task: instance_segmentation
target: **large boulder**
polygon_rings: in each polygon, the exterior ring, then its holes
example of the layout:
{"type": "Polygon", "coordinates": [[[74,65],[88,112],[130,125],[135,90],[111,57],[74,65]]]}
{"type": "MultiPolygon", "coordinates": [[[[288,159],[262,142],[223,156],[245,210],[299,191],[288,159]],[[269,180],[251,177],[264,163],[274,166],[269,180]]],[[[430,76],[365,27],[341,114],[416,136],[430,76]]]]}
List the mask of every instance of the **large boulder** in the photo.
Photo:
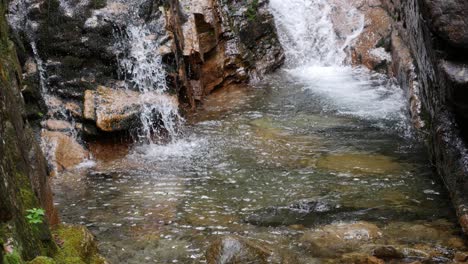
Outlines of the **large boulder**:
{"type": "Polygon", "coordinates": [[[296,264],[303,263],[293,253],[283,249],[279,249],[271,245],[237,236],[224,236],[216,239],[209,247],[206,253],[206,259],[208,264],[245,264],[243,263],[260,264],[272,263],[281,264],[296,264]]]}
{"type": "Polygon", "coordinates": [[[344,254],[356,251],[365,243],[370,243],[381,237],[382,237],[382,232],[376,225],[366,222],[357,222],[355,223],[338,223],[329,225],[313,230],[306,232],[301,239],[302,244],[307,251],[314,256],[318,257],[333,258],[339,257],[344,254]]]}
{"type": "Polygon", "coordinates": [[[42,130],[41,135],[43,142],[43,148],[45,152],[49,155],[48,159],[49,163],[55,172],[60,172],[74,168],[85,160],[89,158],[89,153],[82,145],[78,143],[76,138],[69,134],[62,132],[56,131],[42,130]]]}
{"type": "Polygon", "coordinates": [[[84,111],[84,118],[95,123],[98,128],[106,132],[111,132],[127,130],[137,127],[140,123],[140,116],[145,107],[150,107],[156,109],[167,109],[171,111],[177,111],[178,107],[178,101],[176,97],[165,94],[161,94],[157,92],[151,92],[141,93],[134,91],[122,89],[113,89],[99,86],[96,91],[88,90],[85,92],[84,111]]]}

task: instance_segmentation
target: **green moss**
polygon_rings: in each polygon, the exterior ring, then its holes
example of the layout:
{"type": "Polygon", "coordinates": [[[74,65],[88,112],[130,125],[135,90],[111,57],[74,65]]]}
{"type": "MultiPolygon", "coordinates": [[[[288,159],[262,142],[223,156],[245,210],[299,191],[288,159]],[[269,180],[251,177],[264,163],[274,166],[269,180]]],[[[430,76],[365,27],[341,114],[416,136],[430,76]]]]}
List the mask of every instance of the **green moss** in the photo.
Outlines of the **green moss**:
{"type": "Polygon", "coordinates": [[[55,260],[52,259],[52,258],[41,256],[38,257],[33,260],[27,263],[30,264],[56,264],[55,260]]]}
{"type": "Polygon", "coordinates": [[[98,250],[92,235],[85,227],[81,226],[60,226],[54,233],[57,239],[63,242],[58,252],[54,257],[54,258],[58,264],[66,264],[75,263],[80,264],[84,263],[101,264],[105,263],[105,260],[98,254],[98,250]]]}
{"type": "Polygon", "coordinates": [[[24,262],[20,256],[18,252],[15,251],[9,254],[6,254],[3,259],[3,263],[6,264],[23,264],[24,262]]]}
{"type": "Polygon", "coordinates": [[[105,7],[107,5],[107,1],[105,0],[92,0],[91,3],[91,7],[94,9],[99,9],[105,7]]]}
{"type": "Polygon", "coordinates": [[[80,259],[82,258],[76,257],[71,257],[64,259],[64,262],[62,263],[71,264],[87,264],[82,260],[80,259]]]}
{"type": "Polygon", "coordinates": [[[256,20],[259,3],[259,1],[257,0],[252,0],[247,9],[246,15],[247,13],[248,20],[252,21],[256,20]]]}

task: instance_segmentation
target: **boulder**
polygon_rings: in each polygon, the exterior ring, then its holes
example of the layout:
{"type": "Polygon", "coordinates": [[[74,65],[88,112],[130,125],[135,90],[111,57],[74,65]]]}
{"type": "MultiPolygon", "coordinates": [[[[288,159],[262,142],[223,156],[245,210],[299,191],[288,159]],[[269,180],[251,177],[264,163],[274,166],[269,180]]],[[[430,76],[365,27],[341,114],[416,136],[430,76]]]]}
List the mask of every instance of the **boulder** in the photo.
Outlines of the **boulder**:
{"type": "Polygon", "coordinates": [[[351,254],[347,254],[343,255],[343,256],[339,262],[345,264],[385,264],[385,261],[376,257],[358,253],[349,253],[351,254]]]}
{"type": "Polygon", "coordinates": [[[89,158],[89,153],[83,146],[78,143],[74,137],[65,133],[56,131],[42,130],[41,135],[43,142],[43,149],[46,154],[48,158],[49,163],[55,172],[59,172],[71,169],[84,161],[84,160],[89,158]]]}
{"type": "Polygon", "coordinates": [[[234,236],[225,236],[217,239],[211,244],[206,253],[207,264],[235,264],[246,263],[257,264],[270,263],[269,260],[273,253],[272,249],[257,242],[240,237],[234,236]]]}
{"type": "Polygon", "coordinates": [[[140,116],[146,105],[155,109],[177,111],[178,107],[178,101],[176,97],[166,94],[161,94],[155,91],[153,92],[140,93],[135,91],[120,89],[115,89],[99,86],[96,91],[89,90],[85,92],[84,111],[84,116],[87,120],[94,121],[99,129],[106,132],[111,132],[127,130],[137,126],[140,122],[140,116]]]}
{"type": "Polygon", "coordinates": [[[382,232],[376,225],[366,222],[357,222],[353,223],[340,223],[332,224],[313,230],[304,233],[301,239],[301,242],[304,248],[311,254],[316,257],[334,258],[339,257],[344,254],[356,251],[363,245],[374,241],[382,236],[382,232]]]}

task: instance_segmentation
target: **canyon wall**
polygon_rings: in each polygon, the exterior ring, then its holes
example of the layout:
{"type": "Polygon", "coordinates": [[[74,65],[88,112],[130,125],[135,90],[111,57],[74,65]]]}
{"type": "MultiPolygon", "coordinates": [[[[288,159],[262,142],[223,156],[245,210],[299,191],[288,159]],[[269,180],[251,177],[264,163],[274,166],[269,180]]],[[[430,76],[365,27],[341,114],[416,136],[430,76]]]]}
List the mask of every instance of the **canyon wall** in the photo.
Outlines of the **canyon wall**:
{"type": "Polygon", "coordinates": [[[366,25],[363,33],[349,49],[354,64],[361,64],[394,77],[406,92],[411,116],[414,125],[426,141],[434,165],[449,191],[461,225],[465,232],[468,232],[468,175],[468,154],[466,146],[467,132],[468,82],[468,2],[461,0],[446,1],[414,0],[403,1],[399,0],[374,0],[364,1],[356,0],[355,5],[366,15],[366,25]],[[381,49],[380,53],[372,52],[377,49],[381,49]]]}
{"type": "Polygon", "coordinates": [[[42,154],[26,117],[25,106],[21,92],[21,71],[14,46],[8,37],[8,26],[4,17],[7,2],[3,0],[0,4],[0,144],[0,174],[1,178],[0,187],[0,260],[3,259],[4,248],[8,248],[5,253],[18,253],[26,260],[30,260],[44,251],[54,250],[54,245],[47,223],[57,224],[57,214],[53,206],[52,193],[50,189],[46,162],[42,154]],[[43,223],[34,225],[29,223],[26,218],[26,209],[42,208],[46,210],[48,220],[43,223]]]}
{"type": "Polygon", "coordinates": [[[424,132],[433,162],[449,191],[461,225],[465,232],[468,232],[468,196],[466,192],[468,188],[468,168],[466,142],[466,111],[468,104],[468,98],[465,90],[468,86],[468,20],[466,16],[468,12],[468,3],[462,0],[446,1],[410,0],[412,1],[384,1],[385,6],[395,19],[392,41],[395,73],[398,79],[405,87],[409,87],[410,102],[414,110],[420,104],[419,114],[425,123],[424,132]],[[410,50],[413,60],[409,60],[405,46],[410,50]],[[420,103],[416,102],[419,97],[420,103]]]}

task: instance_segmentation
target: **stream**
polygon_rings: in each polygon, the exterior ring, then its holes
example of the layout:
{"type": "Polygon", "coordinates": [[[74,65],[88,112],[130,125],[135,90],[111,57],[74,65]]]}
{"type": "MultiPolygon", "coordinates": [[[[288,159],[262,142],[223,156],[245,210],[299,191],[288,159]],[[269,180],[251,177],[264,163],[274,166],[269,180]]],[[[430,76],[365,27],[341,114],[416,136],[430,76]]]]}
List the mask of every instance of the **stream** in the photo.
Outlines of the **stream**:
{"type": "MultiPolygon", "coordinates": [[[[393,239],[397,239],[416,223],[443,230],[443,235],[437,234],[434,241],[421,240],[434,247],[442,246],[449,250],[449,245],[439,244],[457,234],[456,220],[446,191],[432,171],[423,144],[408,136],[401,110],[394,112],[395,108],[401,107],[399,87],[374,89],[382,80],[357,80],[347,88],[356,94],[355,98],[343,97],[334,90],[326,90],[337,81],[326,74],[320,75],[314,84],[309,80],[315,76],[299,77],[295,71],[281,71],[257,87],[216,92],[187,126],[185,138],[169,145],[140,146],[126,154],[126,147],[106,146],[96,147],[96,163],[94,167],[63,175],[55,187],[56,199],[63,221],[87,225],[99,239],[101,251],[113,263],[203,263],[205,251],[213,237],[228,234],[237,234],[289,248],[303,255],[298,239],[304,230],[289,227],[296,225],[311,228],[340,221],[364,220],[373,222],[385,229],[392,229],[396,223],[404,225],[393,231],[393,239]],[[318,220],[308,217],[302,219],[286,214],[280,223],[261,215],[254,220],[258,224],[250,224],[246,221],[259,210],[273,206],[288,206],[303,201],[320,201],[327,211],[327,207],[344,208],[320,216],[318,220]],[[358,103],[364,107],[355,108],[358,103]]],[[[353,79],[352,70],[342,68],[350,74],[339,78],[353,79]]]]}
{"type": "MultiPolygon", "coordinates": [[[[55,200],[65,223],[85,224],[96,236],[102,253],[112,263],[206,263],[205,252],[215,238],[226,235],[237,235],[270,245],[279,251],[287,251],[296,256],[299,263],[325,263],[322,254],[308,251],[303,244],[303,235],[312,230],[358,221],[375,224],[384,234],[379,241],[365,242],[370,245],[387,244],[408,248],[430,248],[437,252],[436,264],[449,262],[461,236],[447,192],[432,168],[423,142],[419,141],[407,118],[406,98],[402,90],[385,76],[343,63],[343,48],[362,27],[360,17],[354,13],[349,16],[351,28],[349,38],[337,39],[327,19],[329,8],[324,1],[294,0],[285,8],[281,0],[272,0],[271,5],[288,59],[286,67],[250,86],[225,88],[213,93],[193,116],[188,117],[181,137],[165,145],[149,144],[130,146],[123,144],[89,144],[96,161],[65,173],[55,180],[55,200]],[[311,13],[298,14],[302,10],[314,10],[318,5],[325,9],[306,19],[300,18],[311,13]],[[305,23],[299,25],[292,20],[294,16],[305,23]],[[310,34],[321,37],[320,41],[310,38],[310,34]]],[[[416,261],[420,256],[410,254],[402,263],[416,261]]]]}

